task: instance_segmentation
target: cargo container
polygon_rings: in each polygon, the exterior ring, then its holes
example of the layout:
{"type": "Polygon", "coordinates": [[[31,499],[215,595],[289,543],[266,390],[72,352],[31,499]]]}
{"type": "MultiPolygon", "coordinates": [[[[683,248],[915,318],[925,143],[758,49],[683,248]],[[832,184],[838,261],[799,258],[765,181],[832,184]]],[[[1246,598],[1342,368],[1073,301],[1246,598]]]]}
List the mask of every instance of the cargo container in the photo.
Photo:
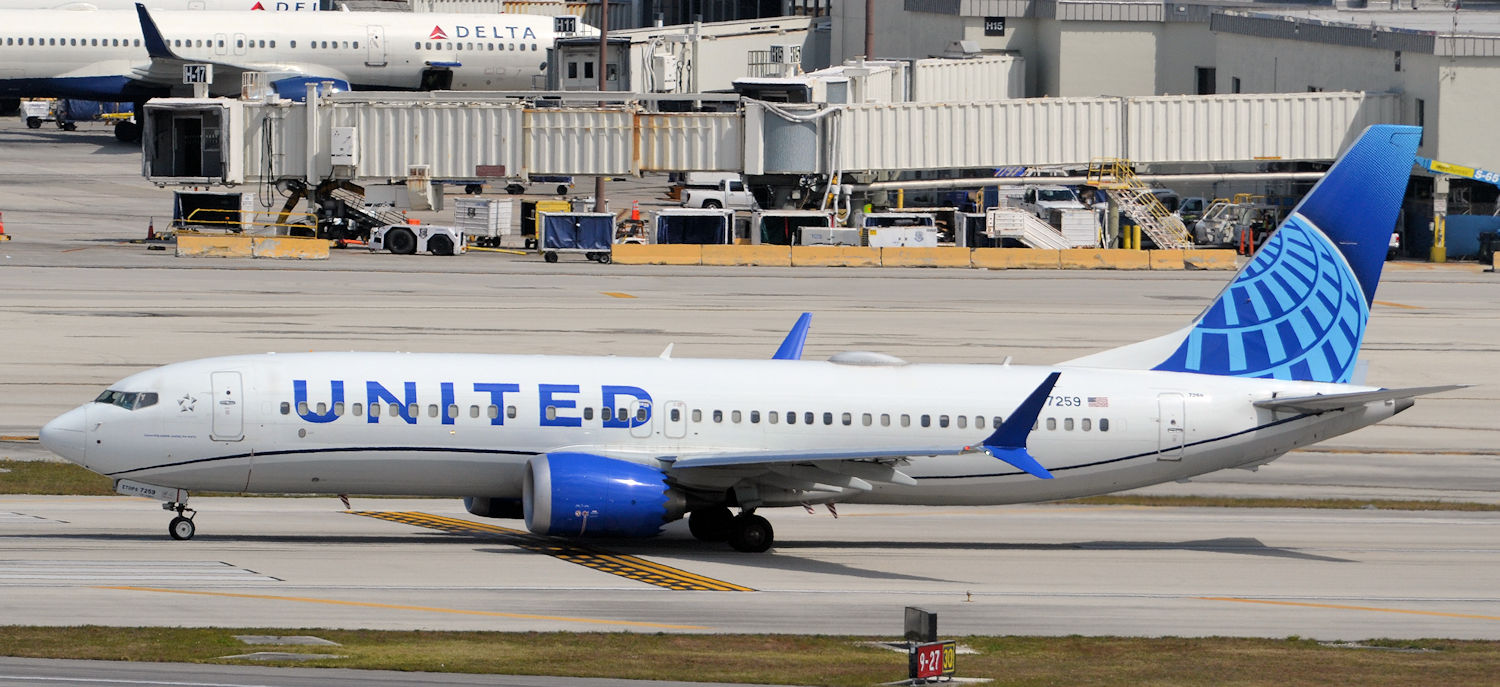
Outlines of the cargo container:
{"type": "MultiPolygon", "coordinates": [[[[772,210],[753,213],[751,221],[751,242],[757,244],[790,245],[820,245],[832,242],[832,231],[835,225],[832,213],[813,210],[772,210]],[[806,243],[809,230],[821,232],[820,237],[827,239],[818,243],[806,243]]],[[[854,230],[854,245],[858,245],[858,231],[854,230]]]]}
{"type": "Polygon", "coordinates": [[[583,253],[587,259],[608,265],[612,260],[612,247],[615,228],[613,215],[606,213],[567,212],[551,213],[544,212],[538,216],[542,234],[538,249],[548,263],[558,262],[560,253],[583,253]]]}
{"type": "Polygon", "coordinates": [[[655,227],[654,237],[657,244],[729,244],[733,241],[734,213],[730,210],[694,209],[666,209],[657,212],[654,217],[655,227]]]}
{"type": "Polygon", "coordinates": [[[488,247],[497,247],[501,245],[503,237],[513,234],[514,205],[512,201],[487,199],[456,199],[454,203],[454,224],[476,245],[488,247]]]}

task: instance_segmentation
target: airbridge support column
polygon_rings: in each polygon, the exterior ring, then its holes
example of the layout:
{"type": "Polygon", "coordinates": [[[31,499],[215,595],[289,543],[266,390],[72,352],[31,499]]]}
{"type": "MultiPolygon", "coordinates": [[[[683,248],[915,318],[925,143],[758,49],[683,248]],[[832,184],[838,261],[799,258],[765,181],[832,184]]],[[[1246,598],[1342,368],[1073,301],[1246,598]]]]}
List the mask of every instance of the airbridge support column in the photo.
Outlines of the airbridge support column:
{"type": "Polygon", "coordinates": [[[1447,175],[1437,175],[1434,180],[1433,205],[1434,209],[1433,226],[1433,241],[1430,252],[1430,261],[1438,263],[1446,262],[1446,218],[1450,179],[1447,175]]]}

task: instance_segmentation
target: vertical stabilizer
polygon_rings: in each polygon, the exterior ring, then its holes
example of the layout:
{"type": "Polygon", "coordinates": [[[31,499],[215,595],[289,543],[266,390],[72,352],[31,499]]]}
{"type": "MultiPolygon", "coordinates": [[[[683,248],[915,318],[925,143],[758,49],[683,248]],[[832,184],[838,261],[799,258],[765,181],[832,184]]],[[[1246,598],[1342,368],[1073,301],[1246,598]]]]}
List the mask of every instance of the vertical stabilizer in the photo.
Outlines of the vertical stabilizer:
{"type": "Polygon", "coordinates": [[[1352,376],[1393,227],[1410,174],[1421,133],[1420,127],[1381,125],[1369,127],[1341,157],[1205,311],[1190,326],[1173,334],[1071,361],[1069,365],[1118,367],[1235,376],[1346,383],[1352,376]]]}

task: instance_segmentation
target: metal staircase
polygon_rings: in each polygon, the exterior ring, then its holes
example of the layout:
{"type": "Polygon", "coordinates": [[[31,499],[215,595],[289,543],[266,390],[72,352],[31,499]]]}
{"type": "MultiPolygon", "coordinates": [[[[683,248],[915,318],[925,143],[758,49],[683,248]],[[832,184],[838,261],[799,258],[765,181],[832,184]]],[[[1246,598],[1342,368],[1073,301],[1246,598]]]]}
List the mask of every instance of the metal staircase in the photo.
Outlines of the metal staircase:
{"type": "Polygon", "coordinates": [[[1007,238],[1016,240],[1029,247],[1043,249],[1064,249],[1073,247],[1066,237],[1051,225],[1028,212],[1017,208],[1003,207],[995,207],[987,211],[986,224],[986,232],[989,237],[999,239],[1007,238]]]}
{"type": "Polygon", "coordinates": [[[1088,185],[1105,190],[1122,211],[1136,223],[1152,240],[1159,249],[1181,249],[1194,247],[1192,237],[1180,218],[1170,212],[1151,191],[1150,187],[1136,177],[1129,160],[1116,158],[1102,158],[1091,161],[1087,177],[1088,185]]]}

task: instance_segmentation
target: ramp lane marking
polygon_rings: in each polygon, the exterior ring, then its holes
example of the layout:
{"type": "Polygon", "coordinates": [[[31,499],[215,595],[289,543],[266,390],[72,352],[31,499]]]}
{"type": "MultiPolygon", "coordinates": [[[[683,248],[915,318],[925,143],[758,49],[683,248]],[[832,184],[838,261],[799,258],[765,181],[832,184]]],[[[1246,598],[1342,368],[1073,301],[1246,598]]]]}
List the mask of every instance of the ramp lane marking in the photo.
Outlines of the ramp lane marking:
{"type": "Polygon", "coordinates": [[[1352,610],[1404,614],[1469,619],[1492,620],[1500,621],[1500,616],[1494,616],[1408,609],[1399,609],[1350,605],[1284,601],[1259,599],[1228,597],[1195,597],[1201,600],[1257,604],[1314,608],[1344,610],[1352,610]]]}
{"type": "Polygon", "coordinates": [[[286,596],[127,586],[96,586],[95,589],[149,592],[260,600],[267,600],[395,610],[402,610],[463,615],[566,622],[590,624],[689,630],[709,630],[713,628],[703,626],[670,624],[641,621],[617,620],[556,616],[409,605],[286,596]]]}
{"type": "Polygon", "coordinates": [[[418,512],[345,511],[352,514],[457,534],[477,534],[490,535],[503,543],[618,576],[667,589],[690,591],[756,591],[751,588],[693,573],[631,555],[617,553],[560,539],[535,535],[524,531],[461,519],[418,512]]]}
{"type": "Polygon", "coordinates": [[[619,292],[600,292],[604,295],[609,296],[614,298],[629,299],[633,299],[637,297],[630,294],[619,292]]]}

